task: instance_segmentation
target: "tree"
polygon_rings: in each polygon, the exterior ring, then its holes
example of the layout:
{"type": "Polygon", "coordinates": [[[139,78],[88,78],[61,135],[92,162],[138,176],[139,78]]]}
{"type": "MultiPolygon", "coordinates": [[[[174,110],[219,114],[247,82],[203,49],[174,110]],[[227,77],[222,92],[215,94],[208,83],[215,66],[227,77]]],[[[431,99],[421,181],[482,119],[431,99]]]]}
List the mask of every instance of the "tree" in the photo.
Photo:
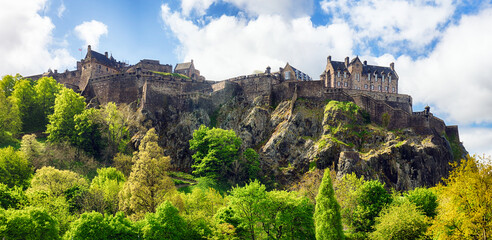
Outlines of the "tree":
{"type": "Polygon", "coordinates": [[[12,103],[16,105],[16,106],[19,111],[20,117],[22,124],[22,130],[23,132],[38,130],[42,125],[42,121],[39,117],[40,113],[39,108],[36,101],[36,92],[32,84],[29,80],[23,79],[15,83],[14,90],[10,98],[12,99],[12,103]]]}
{"type": "Polygon", "coordinates": [[[80,114],[84,110],[85,104],[85,99],[81,96],[72,90],[67,88],[63,88],[58,95],[56,95],[54,110],[53,114],[49,116],[49,123],[47,127],[48,140],[52,142],[57,142],[68,141],[72,140],[76,137],[75,128],[75,123],[74,119],[75,115],[80,114]]]}
{"type": "Polygon", "coordinates": [[[83,150],[90,155],[96,157],[100,157],[103,147],[103,143],[101,134],[100,129],[101,127],[100,114],[98,110],[92,108],[86,109],[81,113],[74,116],[74,120],[75,126],[74,136],[70,140],[73,145],[83,150]]]}
{"type": "Polygon", "coordinates": [[[8,210],[5,212],[6,218],[3,224],[0,219],[0,229],[0,237],[4,239],[33,239],[46,239],[48,240],[59,239],[59,230],[58,221],[53,217],[44,209],[30,207],[20,210],[8,210]]]}
{"type": "Polygon", "coordinates": [[[409,191],[404,194],[405,198],[416,205],[427,217],[434,217],[436,214],[436,209],[438,205],[437,200],[437,195],[432,189],[424,188],[416,188],[416,189],[409,191]]]}
{"type": "Polygon", "coordinates": [[[0,91],[0,144],[7,142],[13,138],[10,136],[17,134],[21,130],[22,124],[17,106],[8,99],[3,91],[0,91]]]}
{"type": "Polygon", "coordinates": [[[316,239],[320,240],[325,239],[344,239],[343,229],[341,219],[340,211],[340,207],[336,199],[330,175],[330,171],[327,167],[325,170],[323,178],[320,186],[318,194],[316,198],[316,203],[314,216],[316,228],[316,239]]]}
{"type": "Polygon", "coordinates": [[[36,170],[44,166],[46,166],[46,163],[41,160],[45,160],[42,157],[44,148],[43,147],[36,139],[36,135],[34,134],[27,134],[22,137],[20,150],[24,155],[25,158],[31,163],[34,168],[34,170],[36,170]]]}
{"type": "Polygon", "coordinates": [[[31,182],[31,186],[28,190],[28,192],[35,192],[42,191],[54,196],[63,196],[66,191],[74,186],[87,187],[87,181],[83,177],[76,173],[71,171],[65,170],[59,170],[53,167],[44,167],[37,170],[31,182]]]}
{"type": "Polygon", "coordinates": [[[63,87],[63,85],[56,82],[56,80],[51,77],[42,77],[36,81],[34,88],[35,92],[35,100],[39,109],[40,116],[37,117],[42,118],[40,122],[40,126],[44,129],[49,122],[48,116],[53,114],[55,102],[56,95],[60,92],[63,87]]]}
{"type": "Polygon", "coordinates": [[[197,152],[192,156],[195,162],[192,166],[195,170],[192,172],[200,176],[205,176],[217,179],[225,179],[232,163],[238,158],[238,153],[241,143],[241,139],[237,137],[233,130],[225,130],[218,128],[214,128],[210,129],[202,125],[199,129],[194,131],[193,138],[189,141],[191,149],[197,152]]]}
{"type": "Polygon", "coordinates": [[[168,197],[176,193],[176,189],[172,181],[166,172],[170,165],[170,158],[163,155],[163,149],[157,144],[157,136],[154,129],[150,129],[140,143],[139,150],[134,156],[132,171],[120,194],[120,208],[127,212],[127,214],[136,214],[134,218],[141,218],[146,212],[155,212],[157,206],[163,202],[168,197]]]}
{"type": "Polygon", "coordinates": [[[101,192],[103,195],[107,212],[113,214],[118,211],[118,206],[119,202],[118,195],[124,184],[126,180],[123,174],[119,171],[112,167],[106,168],[101,168],[97,170],[98,175],[93,179],[90,187],[92,192],[101,192]]]}
{"type": "Polygon", "coordinates": [[[145,220],[145,224],[143,228],[144,239],[149,240],[172,239],[188,239],[185,229],[186,223],[183,218],[179,214],[178,209],[172,205],[170,201],[165,201],[157,208],[155,213],[151,213],[146,215],[145,220]]]}
{"type": "Polygon", "coordinates": [[[20,151],[16,151],[10,146],[6,148],[0,149],[0,183],[6,184],[9,187],[19,186],[20,187],[27,187],[29,184],[29,180],[32,174],[32,170],[29,163],[20,151]]]}
{"type": "Polygon", "coordinates": [[[71,240],[107,240],[112,239],[125,240],[138,239],[139,235],[136,227],[129,220],[125,218],[123,213],[121,212],[116,213],[116,215],[108,214],[104,216],[98,212],[91,212],[89,213],[84,213],[75,221],[70,226],[70,230],[65,233],[64,239],[71,240]]]}
{"type": "Polygon", "coordinates": [[[489,158],[468,157],[459,163],[452,164],[453,168],[448,178],[444,180],[444,184],[440,184],[436,187],[438,194],[438,213],[434,220],[430,229],[435,239],[488,239],[492,238],[492,160],[489,158]]]}
{"type": "Polygon", "coordinates": [[[336,199],[340,205],[341,209],[342,222],[348,226],[353,226],[353,218],[355,210],[357,207],[357,191],[364,183],[364,177],[358,178],[355,173],[354,173],[344,175],[341,179],[336,179],[335,182],[336,189],[335,190],[336,199]]]}
{"type": "Polygon", "coordinates": [[[428,227],[428,222],[426,217],[420,209],[413,203],[409,201],[405,201],[401,204],[393,204],[381,211],[380,216],[376,218],[375,231],[370,234],[370,239],[379,240],[403,240],[422,239],[428,227]]]}
{"type": "Polygon", "coordinates": [[[11,95],[14,90],[14,87],[16,83],[22,79],[22,76],[18,74],[15,76],[7,75],[2,78],[2,80],[0,80],[0,92],[4,92],[5,96],[8,97],[11,95]]]}
{"type": "Polygon", "coordinates": [[[356,232],[371,232],[375,223],[375,219],[383,208],[392,201],[391,195],[386,191],[383,184],[376,180],[372,180],[364,183],[356,192],[356,198],[357,206],[354,211],[353,216],[353,221],[352,226],[356,232]]]}
{"type": "Polygon", "coordinates": [[[0,183],[0,208],[8,209],[10,208],[19,209],[23,207],[23,206],[27,204],[27,198],[22,189],[23,188],[17,187],[9,188],[7,185],[0,183]]]}

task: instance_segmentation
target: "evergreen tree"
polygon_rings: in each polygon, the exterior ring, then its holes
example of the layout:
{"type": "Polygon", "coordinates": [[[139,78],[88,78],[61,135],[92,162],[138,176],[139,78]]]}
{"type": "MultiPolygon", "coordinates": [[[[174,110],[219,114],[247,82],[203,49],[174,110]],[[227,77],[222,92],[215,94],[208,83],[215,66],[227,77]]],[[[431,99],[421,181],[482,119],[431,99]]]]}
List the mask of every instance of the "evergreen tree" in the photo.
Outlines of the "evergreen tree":
{"type": "Polygon", "coordinates": [[[335,239],[344,239],[343,229],[341,219],[340,211],[340,207],[336,199],[330,175],[330,170],[326,168],[324,174],[319,190],[318,194],[316,198],[316,203],[314,216],[316,228],[316,239],[320,240],[335,239]]]}

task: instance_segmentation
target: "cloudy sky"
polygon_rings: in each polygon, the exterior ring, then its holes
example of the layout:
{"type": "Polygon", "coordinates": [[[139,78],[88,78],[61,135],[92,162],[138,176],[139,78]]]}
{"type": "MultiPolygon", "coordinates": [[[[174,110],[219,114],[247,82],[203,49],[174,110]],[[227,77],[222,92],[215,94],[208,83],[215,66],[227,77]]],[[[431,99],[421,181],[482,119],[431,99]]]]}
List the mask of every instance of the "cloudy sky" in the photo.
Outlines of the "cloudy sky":
{"type": "Polygon", "coordinates": [[[108,52],[119,60],[135,65],[140,59],[156,59],[171,65],[193,59],[196,66],[207,79],[218,80],[252,73],[270,66],[274,69],[284,66],[287,62],[317,79],[323,70],[328,55],[341,62],[347,55],[351,58],[358,56],[372,64],[387,66],[393,61],[400,78],[400,93],[410,94],[414,101],[414,111],[420,111],[428,104],[434,114],[444,119],[448,125],[459,125],[461,140],[470,153],[492,155],[492,2],[488,0],[299,0],[171,0],[167,1],[95,0],[0,0],[0,76],[19,73],[24,76],[45,72],[48,68],[61,70],[75,70],[76,61],[85,55],[88,43],[99,52],[108,52]]]}

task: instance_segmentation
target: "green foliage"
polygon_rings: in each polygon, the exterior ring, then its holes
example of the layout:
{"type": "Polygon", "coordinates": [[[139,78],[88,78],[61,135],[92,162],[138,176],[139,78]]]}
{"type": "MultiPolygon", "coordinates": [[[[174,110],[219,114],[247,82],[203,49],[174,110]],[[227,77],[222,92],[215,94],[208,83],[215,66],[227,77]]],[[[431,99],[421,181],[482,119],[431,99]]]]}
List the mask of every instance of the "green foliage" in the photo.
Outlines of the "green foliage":
{"type": "Polygon", "coordinates": [[[248,179],[256,179],[259,175],[259,171],[261,170],[259,160],[259,156],[254,149],[250,148],[248,148],[244,151],[243,156],[245,163],[245,165],[247,168],[248,179]]]}
{"type": "Polygon", "coordinates": [[[139,237],[138,230],[134,224],[127,219],[122,212],[119,212],[114,215],[108,214],[103,217],[102,213],[94,212],[82,214],[79,218],[70,225],[70,230],[65,233],[64,239],[71,240],[107,240],[111,239],[126,240],[138,239],[139,237]]]}
{"type": "Polygon", "coordinates": [[[32,170],[29,162],[20,151],[16,151],[10,146],[6,148],[0,149],[0,183],[6,184],[8,187],[12,187],[17,186],[25,188],[29,185],[29,181],[32,174],[32,170]]]}
{"type": "Polygon", "coordinates": [[[12,135],[15,135],[21,130],[22,124],[19,111],[17,105],[12,103],[6,96],[4,92],[0,90],[0,144],[6,143],[12,140],[12,135]]]}
{"type": "Polygon", "coordinates": [[[316,239],[320,240],[335,239],[344,239],[343,230],[340,212],[340,207],[336,199],[330,175],[330,170],[326,168],[324,174],[319,190],[318,194],[316,198],[316,203],[314,216],[316,228],[316,239]]]}
{"type": "Polygon", "coordinates": [[[40,118],[41,113],[38,105],[36,101],[36,92],[32,84],[29,80],[23,79],[15,83],[14,90],[11,96],[12,103],[16,105],[17,109],[19,109],[20,118],[22,123],[22,131],[27,132],[37,130],[43,128],[43,121],[42,117],[40,118]]]}
{"type": "Polygon", "coordinates": [[[97,170],[98,175],[92,180],[91,189],[94,193],[100,191],[104,197],[105,205],[105,211],[113,214],[118,211],[118,206],[119,202],[118,195],[122,188],[126,180],[124,174],[112,167],[106,168],[101,168],[97,170]]]}
{"type": "Polygon", "coordinates": [[[6,75],[0,81],[0,92],[3,92],[7,98],[8,97],[11,96],[12,92],[14,91],[14,87],[16,83],[22,79],[22,76],[18,74],[16,76],[6,75]]]}
{"type": "Polygon", "coordinates": [[[2,222],[1,215],[0,218],[0,238],[5,239],[15,239],[36,240],[40,240],[44,239],[48,240],[59,239],[59,228],[57,220],[49,214],[47,210],[39,208],[28,207],[28,208],[20,210],[13,210],[13,209],[5,211],[5,218],[2,222]]]}
{"type": "Polygon", "coordinates": [[[165,201],[157,208],[155,213],[151,213],[146,215],[145,220],[145,224],[142,230],[143,231],[144,239],[149,240],[172,239],[188,239],[186,229],[186,223],[182,217],[178,213],[178,209],[172,205],[170,201],[165,201]]]}
{"type": "Polygon", "coordinates": [[[448,178],[444,180],[444,185],[437,185],[438,199],[438,213],[434,220],[430,229],[434,239],[492,239],[492,160],[489,158],[468,157],[460,162],[452,164],[453,169],[448,178]]]}
{"type": "Polygon", "coordinates": [[[394,204],[382,210],[379,217],[376,218],[375,231],[370,234],[370,239],[379,240],[406,240],[421,239],[423,238],[428,226],[428,222],[426,216],[420,211],[416,205],[408,201],[406,201],[401,204],[394,204]]]}
{"type": "Polygon", "coordinates": [[[37,170],[31,182],[31,185],[27,192],[39,192],[37,191],[45,192],[53,196],[64,196],[65,191],[75,186],[86,187],[88,186],[87,181],[83,177],[76,173],[71,171],[65,170],[59,170],[53,167],[44,167],[37,170]]]}
{"type": "Polygon", "coordinates": [[[411,202],[415,204],[427,217],[433,217],[437,214],[436,209],[438,205],[437,200],[437,194],[432,189],[424,188],[416,188],[416,189],[409,191],[405,193],[405,197],[411,202]]]}
{"type": "Polygon", "coordinates": [[[236,187],[231,191],[230,204],[231,210],[235,215],[235,219],[240,223],[238,228],[244,229],[244,235],[238,237],[249,239],[313,239],[314,237],[313,206],[307,198],[298,196],[295,192],[275,191],[267,192],[264,185],[255,180],[243,187],[236,187]]]}
{"type": "Polygon", "coordinates": [[[226,179],[227,176],[233,162],[238,159],[238,153],[241,143],[241,139],[237,137],[233,130],[225,130],[218,128],[214,128],[210,129],[202,125],[199,129],[194,131],[193,138],[189,141],[190,145],[190,149],[197,151],[192,156],[195,162],[192,166],[195,170],[192,172],[200,176],[205,176],[217,179],[226,179]]]}
{"type": "Polygon", "coordinates": [[[150,212],[155,212],[157,206],[169,197],[176,193],[176,189],[173,182],[166,173],[170,165],[170,158],[163,155],[163,150],[158,144],[155,129],[150,129],[140,143],[139,150],[134,157],[132,171],[120,194],[120,208],[130,214],[136,214],[133,217],[137,219],[142,218],[145,213],[150,212]]]}
{"type": "Polygon", "coordinates": [[[113,159],[113,165],[116,169],[120,171],[127,177],[129,176],[132,168],[133,163],[132,160],[132,156],[121,153],[117,153],[113,159]]]}
{"type": "Polygon", "coordinates": [[[153,73],[158,74],[164,76],[170,76],[178,78],[189,79],[191,79],[187,76],[182,74],[176,73],[168,73],[164,72],[152,71],[153,73]]]}
{"type": "Polygon", "coordinates": [[[382,123],[383,127],[387,128],[389,125],[391,118],[391,117],[386,111],[384,114],[383,112],[382,119],[382,123]]]}
{"type": "Polygon", "coordinates": [[[358,178],[355,173],[354,173],[344,175],[341,179],[336,181],[336,188],[335,192],[336,198],[340,204],[341,208],[341,214],[343,223],[347,225],[347,226],[351,226],[353,222],[353,218],[355,210],[358,204],[357,201],[357,191],[364,183],[364,177],[358,178]]]}
{"type": "Polygon", "coordinates": [[[371,180],[364,183],[361,187],[357,189],[356,194],[356,198],[357,206],[353,213],[353,219],[352,226],[355,231],[360,232],[371,232],[375,223],[375,219],[379,214],[382,209],[392,201],[391,195],[386,191],[383,184],[376,180],[371,180]]]}
{"type": "Polygon", "coordinates": [[[71,139],[71,144],[83,150],[90,155],[95,157],[99,157],[104,146],[100,130],[101,126],[99,117],[99,113],[96,109],[90,108],[91,109],[86,109],[81,113],[74,116],[75,130],[74,135],[71,139]]]}
{"type": "Polygon", "coordinates": [[[63,85],[56,82],[56,80],[51,77],[42,77],[36,81],[34,88],[35,92],[35,99],[37,107],[39,108],[38,111],[41,114],[38,117],[42,118],[39,124],[40,129],[44,129],[49,122],[48,116],[53,114],[55,102],[56,95],[60,92],[63,87],[63,85]]]}
{"type": "Polygon", "coordinates": [[[49,123],[47,127],[48,140],[52,142],[57,142],[68,141],[75,142],[75,136],[77,136],[75,129],[75,124],[74,117],[78,114],[82,113],[84,109],[85,105],[85,99],[81,96],[72,90],[67,88],[63,88],[58,95],[56,95],[54,110],[53,114],[49,116],[49,123]]]}
{"type": "Polygon", "coordinates": [[[16,209],[20,209],[21,208],[27,204],[27,198],[24,193],[24,192],[20,187],[16,187],[10,188],[6,185],[2,183],[0,183],[0,208],[7,209],[12,208],[16,209]]]}

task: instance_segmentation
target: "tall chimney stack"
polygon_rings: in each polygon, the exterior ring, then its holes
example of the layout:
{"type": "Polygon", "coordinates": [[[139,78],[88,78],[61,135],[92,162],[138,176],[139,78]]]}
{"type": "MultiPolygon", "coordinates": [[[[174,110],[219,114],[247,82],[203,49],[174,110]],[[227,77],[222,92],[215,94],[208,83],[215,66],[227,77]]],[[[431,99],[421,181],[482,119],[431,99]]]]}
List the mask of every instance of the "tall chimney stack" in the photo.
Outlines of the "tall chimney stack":
{"type": "Polygon", "coordinates": [[[395,71],[394,70],[394,62],[393,62],[389,64],[391,65],[390,66],[391,70],[395,71]]]}
{"type": "Polygon", "coordinates": [[[345,66],[348,67],[349,61],[349,57],[346,57],[345,60],[345,66]]]}

